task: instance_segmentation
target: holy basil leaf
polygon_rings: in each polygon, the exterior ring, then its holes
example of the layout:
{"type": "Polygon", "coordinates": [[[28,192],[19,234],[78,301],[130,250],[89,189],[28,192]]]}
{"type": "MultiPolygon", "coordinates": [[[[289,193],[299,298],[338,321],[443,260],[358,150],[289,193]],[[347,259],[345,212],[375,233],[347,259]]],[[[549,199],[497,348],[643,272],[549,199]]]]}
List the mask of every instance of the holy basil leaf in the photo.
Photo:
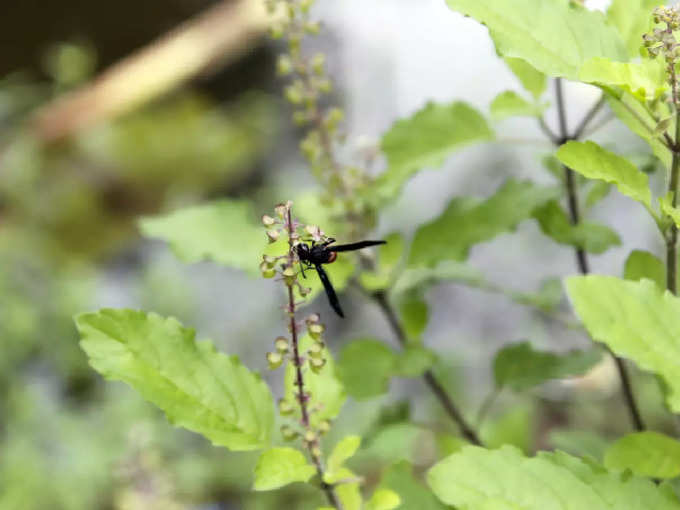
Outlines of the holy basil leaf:
{"type": "Polygon", "coordinates": [[[235,200],[221,200],[211,203],[182,209],[164,216],[142,218],[139,222],[140,229],[145,236],[161,239],[168,242],[179,258],[186,262],[192,263],[204,260],[211,260],[226,266],[244,270],[252,274],[257,274],[262,252],[267,243],[263,227],[257,223],[257,217],[249,201],[235,200]]]}
{"type": "Polygon", "coordinates": [[[486,120],[477,110],[462,102],[456,102],[446,105],[430,103],[411,117],[397,121],[384,136],[382,140],[382,147],[387,159],[388,169],[378,177],[369,190],[369,198],[375,199],[379,202],[385,202],[396,198],[409,178],[421,169],[439,167],[453,151],[475,142],[493,139],[494,135],[486,120]]]}
{"type": "Polygon", "coordinates": [[[550,508],[562,508],[566,510],[649,510],[680,510],[680,503],[672,491],[658,487],[650,480],[633,477],[623,477],[618,473],[610,473],[593,461],[579,459],[562,452],[551,453],[543,452],[532,458],[526,457],[517,449],[508,445],[494,451],[472,446],[467,446],[436,464],[428,473],[428,483],[438,497],[445,503],[459,508],[543,510],[550,508]]]}
{"type": "Polygon", "coordinates": [[[612,246],[620,245],[621,241],[618,234],[606,226],[590,222],[584,222],[574,225],[568,219],[566,214],[557,201],[551,201],[534,211],[534,216],[538,221],[543,233],[559,243],[579,247],[590,253],[601,254],[612,246]]]}
{"type": "Polygon", "coordinates": [[[340,352],[337,369],[338,375],[348,394],[357,399],[365,399],[384,394],[388,389],[389,380],[393,374],[397,357],[396,353],[382,342],[370,339],[360,339],[348,343],[340,352]]]}
{"type": "Polygon", "coordinates": [[[380,487],[390,488],[398,493],[402,501],[402,508],[407,509],[430,510],[446,510],[448,507],[438,501],[431,491],[416,477],[413,467],[407,461],[401,461],[389,467],[384,473],[380,483],[380,487]]]}
{"type": "Polygon", "coordinates": [[[530,217],[534,210],[557,196],[559,192],[554,188],[541,187],[527,181],[508,180],[495,194],[486,200],[480,201],[469,198],[454,198],[440,216],[431,222],[420,227],[415,235],[409,259],[409,266],[433,266],[444,260],[464,261],[467,257],[470,249],[475,244],[489,240],[502,233],[513,229],[522,221],[530,217]]]}
{"type": "Polygon", "coordinates": [[[665,65],[659,59],[653,60],[646,59],[638,62],[614,62],[605,58],[591,58],[584,63],[579,72],[580,81],[608,87],[617,87],[642,100],[652,100],[662,95],[668,88],[665,65]]]}
{"type": "Polygon", "coordinates": [[[590,141],[584,142],[569,141],[557,151],[556,156],[562,163],[589,179],[598,179],[615,184],[621,193],[648,206],[651,204],[651,193],[648,182],[648,176],[639,170],[626,159],[611,152],[590,141]]]}
{"type": "Polygon", "coordinates": [[[366,504],[365,510],[392,510],[398,508],[401,504],[401,499],[397,493],[388,489],[376,489],[369,500],[366,504]]]}
{"type": "Polygon", "coordinates": [[[677,368],[680,363],[680,299],[659,288],[657,284],[649,280],[634,282],[606,276],[592,275],[571,277],[566,280],[567,291],[577,314],[594,340],[605,343],[618,355],[633,360],[643,369],[659,375],[667,385],[666,402],[673,412],[680,412],[680,374],[677,368]]]}
{"type": "Polygon", "coordinates": [[[524,60],[517,58],[511,58],[509,57],[504,59],[507,65],[520,81],[525,90],[531,93],[535,100],[539,99],[547,87],[547,80],[546,75],[537,70],[524,60]]]}
{"type": "Polygon", "coordinates": [[[636,475],[654,478],[674,478],[680,475],[680,442],[666,435],[650,431],[629,434],[617,440],[605,453],[604,464],[609,470],[629,470],[636,475]]]}
{"type": "Polygon", "coordinates": [[[307,461],[303,453],[293,448],[285,447],[280,448],[274,448],[264,451],[258,460],[254,474],[255,475],[253,489],[256,491],[265,491],[279,488],[295,482],[307,482],[316,472],[316,468],[307,461]]]}
{"type": "Polygon", "coordinates": [[[345,462],[355,454],[361,444],[361,437],[357,436],[347,436],[336,444],[328,459],[327,471],[324,476],[325,483],[335,483],[340,479],[338,476],[344,466],[345,462]]]}
{"type": "Polygon", "coordinates": [[[578,81],[578,72],[583,63],[591,58],[602,57],[617,61],[626,61],[628,57],[626,49],[616,29],[607,24],[604,14],[573,5],[567,0],[515,0],[511,2],[468,0],[447,0],[449,7],[475,19],[487,26],[499,53],[505,57],[521,58],[538,70],[550,76],[559,76],[578,81]]]}
{"type": "Polygon", "coordinates": [[[636,281],[646,278],[655,282],[661,289],[665,288],[666,282],[666,269],[664,263],[654,255],[648,252],[640,250],[633,250],[626,260],[624,267],[624,279],[636,281]]]}
{"type": "Polygon", "coordinates": [[[581,351],[573,351],[563,354],[559,354],[536,350],[527,342],[522,342],[505,347],[496,354],[493,365],[493,370],[495,383],[498,388],[508,387],[515,391],[524,391],[550,380],[583,375],[599,362],[602,354],[597,350],[581,351]]]}
{"type": "Polygon", "coordinates": [[[210,341],[196,342],[194,330],[184,328],[174,319],[140,311],[104,309],[96,313],[83,314],[76,317],[76,324],[81,337],[81,346],[88,356],[91,366],[106,378],[125,382],[135,389],[145,398],[163,410],[171,423],[202,434],[216,445],[224,446],[232,450],[251,450],[265,447],[269,443],[274,423],[274,411],[272,397],[269,389],[259,376],[249,371],[235,356],[229,357],[216,351],[210,341]]]}
{"type": "Polygon", "coordinates": [[[639,55],[639,49],[642,43],[641,35],[650,31],[653,22],[651,13],[655,7],[665,3],[661,0],[613,0],[607,11],[607,18],[612,25],[617,28],[626,46],[628,53],[631,58],[635,57],[639,55]]]}
{"type": "Polygon", "coordinates": [[[504,91],[495,97],[490,106],[490,111],[494,120],[498,121],[506,118],[515,116],[534,117],[539,117],[545,109],[546,105],[537,105],[527,101],[516,93],[512,91],[504,91]]]}

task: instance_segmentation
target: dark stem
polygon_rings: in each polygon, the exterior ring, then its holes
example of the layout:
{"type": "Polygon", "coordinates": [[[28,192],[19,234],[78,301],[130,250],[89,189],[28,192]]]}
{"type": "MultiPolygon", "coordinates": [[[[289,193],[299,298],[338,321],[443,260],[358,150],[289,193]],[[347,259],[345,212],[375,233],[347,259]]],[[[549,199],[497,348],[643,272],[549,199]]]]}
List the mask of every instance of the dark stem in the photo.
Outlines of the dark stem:
{"type": "MultiPolygon", "coordinates": [[[[672,206],[676,208],[678,200],[678,184],[680,165],[680,111],[678,108],[677,85],[677,79],[674,66],[671,66],[671,73],[673,104],[675,108],[676,121],[675,138],[672,153],[672,161],[671,172],[668,191],[671,193],[672,206]]],[[[666,286],[668,290],[674,294],[677,294],[677,250],[678,228],[674,221],[672,222],[668,233],[666,236],[666,286]]]]}
{"type": "MultiPolygon", "coordinates": [[[[476,445],[483,446],[482,442],[475,431],[468,423],[447,392],[430,369],[423,374],[424,383],[428,386],[444,409],[457,425],[465,438],[472,443],[476,445]]],[[[390,304],[385,291],[379,291],[372,294],[372,296],[383,312],[387,320],[397,339],[402,346],[406,346],[408,340],[404,330],[393,308],[390,304]]]]}
{"type": "MultiPolygon", "coordinates": [[[[645,426],[634,396],[627,368],[624,360],[616,355],[607,347],[608,351],[614,359],[621,383],[624,399],[634,428],[639,431],[645,430],[645,426]]],[[[564,165],[565,177],[565,185],[568,197],[568,205],[571,222],[575,225],[580,222],[580,215],[574,171],[564,165]]],[[[555,89],[557,101],[560,130],[560,145],[576,137],[568,135],[566,116],[561,78],[556,78],[555,83],[555,89]]],[[[589,274],[589,265],[587,255],[583,249],[577,247],[575,251],[579,272],[584,275],[589,274]]],[[[589,123],[582,121],[579,126],[589,123]]],[[[594,117],[588,112],[587,116],[594,117]]]]}
{"type": "MultiPolygon", "coordinates": [[[[299,404],[301,413],[301,423],[306,431],[311,428],[307,403],[308,398],[304,391],[303,366],[302,359],[299,352],[299,346],[297,326],[295,318],[295,303],[294,288],[292,283],[287,284],[288,292],[288,303],[289,327],[291,335],[291,340],[294,366],[296,374],[295,381],[298,391],[296,398],[299,404]]],[[[329,484],[324,481],[324,469],[321,459],[317,453],[318,444],[318,440],[312,443],[305,441],[304,442],[308,449],[309,454],[313,461],[320,479],[320,485],[325,494],[329,504],[338,510],[344,510],[335,492],[333,485],[329,484]]],[[[295,259],[292,235],[294,232],[291,211],[288,207],[286,222],[287,220],[287,225],[289,244],[289,263],[292,265],[295,259]]]]}

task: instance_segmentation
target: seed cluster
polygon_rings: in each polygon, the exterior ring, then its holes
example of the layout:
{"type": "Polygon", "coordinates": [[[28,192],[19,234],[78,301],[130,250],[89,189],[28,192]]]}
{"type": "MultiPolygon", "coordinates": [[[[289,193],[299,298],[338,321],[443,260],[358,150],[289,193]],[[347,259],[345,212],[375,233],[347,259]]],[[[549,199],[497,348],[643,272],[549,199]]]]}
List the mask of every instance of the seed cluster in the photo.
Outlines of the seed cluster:
{"type": "Polygon", "coordinates": [[[666,64],[666,68],[672,87],[672,93],[671,102],[676,104],[678,99],[677,86],[676,66],[680,60],[680,45],[677,40],[674,32],[680,28],[680,8],[676,7],[656,7],[653,12],[653,17],[655,24],[665,24],[665,28],[656,27],[649,33],[643,35],[643,44],[651,58],[655,58],[661,55],[666,64]]]}

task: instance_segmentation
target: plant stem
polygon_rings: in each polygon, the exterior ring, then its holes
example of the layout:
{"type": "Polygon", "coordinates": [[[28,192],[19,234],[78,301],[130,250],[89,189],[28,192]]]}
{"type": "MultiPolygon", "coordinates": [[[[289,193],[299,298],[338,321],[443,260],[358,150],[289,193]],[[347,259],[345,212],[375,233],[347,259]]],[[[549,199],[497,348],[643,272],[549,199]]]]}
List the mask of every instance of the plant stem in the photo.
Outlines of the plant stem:
{"type": "MultiPolygon", "coordinates": [[[[484,446],[474,429],[468,423],[449,395],[446,390],[437,379],[432,370],[427,370],[423,375],[423,379],[446,412],[457,425],[465,438],[472,443],[479,446],[484,446]]],[[[406,346],[408,339],[395,311],[389,302],[385,291],[377,291],[371,295],[383,312],[397,339],[402,346],[406,346]]]]}
{"type": "MultiPolygon", "coordinates": [[[[617,356],[607,347],[608,351],[614,359],[621,383],[624,399],[634,428],[639,431],[645,430],[645,426],[635,399],[627,368],[623,359],[617,356]]],[[[565,185],[567,193],[570,218],[573,225],[577,225],[580,221],[580,215],[576,185],[573,170],[563,165],[565,176],[565,185]]],[[[560,145],[570,140],[576,139],[575,135],[570,136],[568,132],[561,78],[556,78],[555,83],[555,91],[557,100],[560,131],[560,145]]],[[[587,255],[582,248],[576,246],[575,250],[578,268],[581,274],[585,275],[589,273],[589,265],[587,255]]],[[[582,121],[579,125],[578,135],[582,134],[588,123],[582,121]]],[[[594,117],[589,112],[585,117],[594,117]]]]}
{"type": "MultiPolygon", "coordinates": [[[[672,157],[671,172],[668,189],[671,194],[672,206],[676,208],[678,200],[678,182],[680,167],[680,111],[678,104],[677,77],[675,71],[675,66],[671,66],[672,100],[675,110],[676,123],[675,130],[675,137],[672,150],[672,157]]],[[[678,228],[675,222],[671,222],[670,230],[666,238],[666,288],[675,295],[677,294],[677,250],[678,228]]]]}
{"type": "MultiPolygon", "coordinates": [[[[294,291],[294,283],[287,283],[289,326],[291,337],[292,350],[295,369],[295,384],[298,389],[296,399],[300,406],[301,418],[301,424],[306,431],[312,430],[307,403],[308,397],[304,391],[303,362],[299,351],[298,330],[295,317],[296,309],[294,291]]],[[[319,445],[318,438],[311,442],[305,439],[304,443],[313,462],[320,480],[321,487],[325,494],[329,504],[338,510],[344,510],[334,490],[334,486],[324,481],[324,470],[322,460],[319,454],[319,445]]],[[[289,265],[293,265],[295,258],[293,238],[294,228],[290,206],[287,211],[286,226],[288,231],[289,251],[289,265]]]]}

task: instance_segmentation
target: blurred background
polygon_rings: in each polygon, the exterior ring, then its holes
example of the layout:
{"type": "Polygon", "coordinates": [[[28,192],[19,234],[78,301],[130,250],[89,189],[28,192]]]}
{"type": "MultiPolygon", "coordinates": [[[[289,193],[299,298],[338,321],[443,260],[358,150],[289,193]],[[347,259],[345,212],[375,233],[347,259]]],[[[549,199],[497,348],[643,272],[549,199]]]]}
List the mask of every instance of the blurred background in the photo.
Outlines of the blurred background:
{"type": "MultiPolygon", "coordinates": [[[[281,305],[279,291],[272,283],[207,263],[183,265],[163,243],[142,239],[135,220],[224,196],[252,199],[259,215],[314,181],[297,152],[300,133],[293,128],[274,68],[279,47],[266,36],[267,20],[257,0],[75,1],[43,2],[28,0],[0,4],[0,427],[0,510],[314,508],[319,501],[302,486],[275,493],[250,494],[251,470],[255,456],[213,448],[199,436],[169,426],[162,414],[121,383],[106,383],[88,366],[72,321],[73,313],[107,307],[135,307],[175,316],[254,369],[265,370],[264,353],[282,325],[270,311],[281,305]]],[[[336,86],[335,98],[347,113],[348,151],[376,144],[395,119],[412,114],[428,101],[464,100],[485,112],[496,94],[520,85],[498,57],[483,27],[447,9],[443,0],[319,0],[314,13],[325,22],[323,34],[311,41],[310,51],[325,51],[336,86]]],[[[490,389],[489,364],[494,351],[505,342],[528,339],[538,346],[560,350],[586,345],[587,339],[499,295],[454,285],[441,285],[427,294],[431,316],[424,342],[451,360],[448,383],[464,408],[475,409],[490,389]]],[[[472,147],[451,157],[442,171],[421,172],[379,220],[377,237],[396,230],[409,235],[419,225],[439,214],[453,195],[489,195],[510,175],[552,182],[540,161],[552,151],[532,119],[519,119],[496,126],[499,142],[472,147]]],[[[389,396],[364,402],[349,402],[333,431],[336,437],[351,432],[368,436],[364,472],[370,478],[372,464],[406,459],[425,467],[438,446],[419,429],[400,421],[421,418],[436,422],[441,414],[418,381],[394,381],[389,396]],[[377,434],[379,424],[405,425],[377,434]]],[[[535,290],[543,279],[574,273],[573,251],[550,242],[533,222],[524,222],[517,231],[475,248],[470,262],[497,284],[517,290],[535,290]]],[[[597,456],[607,439],[577,430],[541,440],[537,407],[560,408],[563,388],[537,400],[504,402],[488,422],[501,439],[530,450],[540,445],[582,448],[597,456]]],[[[613,192],[588,214],[619,231],[624,244],[591,261],[595,272],[619,274],[632,247],[662,253],[650,219],[613,192]]],[[[350,290],[343,298],[350,320],[330,323],[335,350],[347,339],[370,336],[392,341],[383,317],[350,290]]],[[[615,388],[605,364],[600,381],[576,395],[578,414],[585,424],[626,422],[625,412],[616,405],[615,388]]],[[[598,132],[597,141],[643,159],[645,146],[614,121],[598,132]]],[[[600,94],[593,87],[567,85],[568,118],[575,124],[600,94]]],[[[655,385],[642,383],[650,410],[659,403],[655,385]]]]}

